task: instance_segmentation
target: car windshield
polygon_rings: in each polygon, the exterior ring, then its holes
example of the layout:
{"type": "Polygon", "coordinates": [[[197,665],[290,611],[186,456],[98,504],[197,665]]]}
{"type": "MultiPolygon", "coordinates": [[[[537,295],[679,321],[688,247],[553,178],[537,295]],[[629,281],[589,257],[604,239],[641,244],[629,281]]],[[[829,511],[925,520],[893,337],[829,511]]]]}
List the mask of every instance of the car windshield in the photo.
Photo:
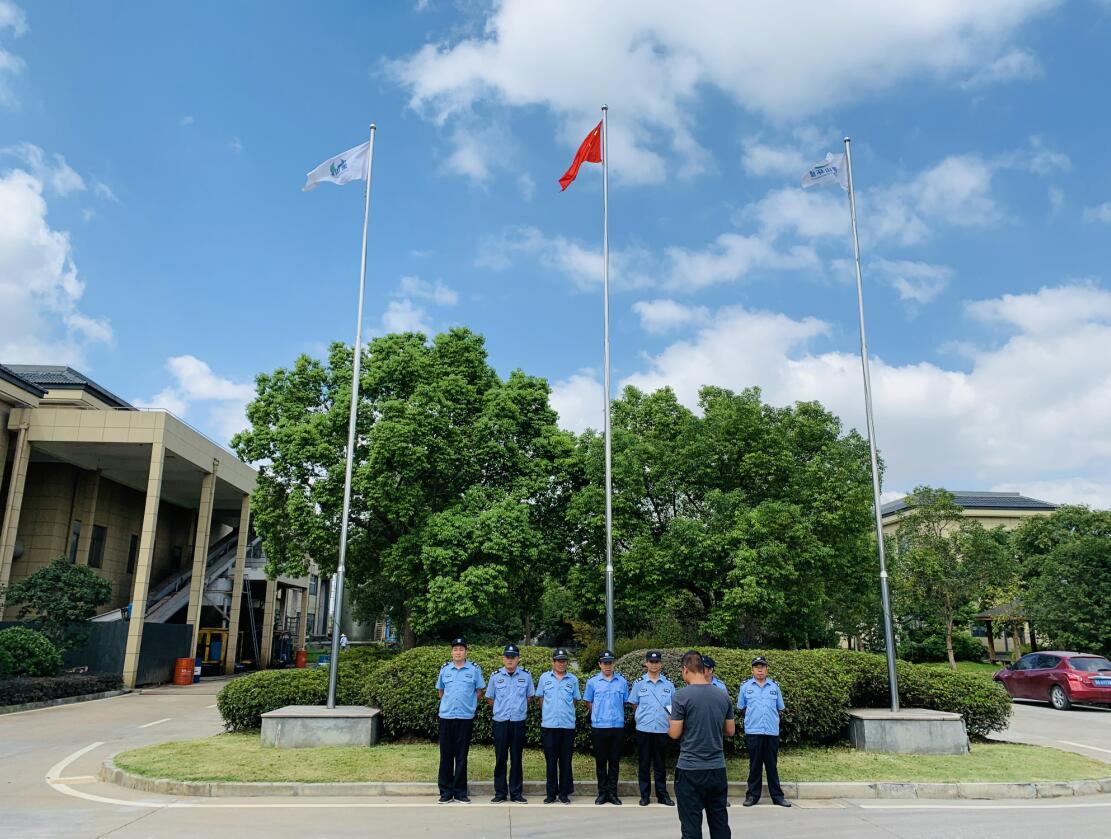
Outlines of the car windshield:
{"type": "Polygon", "coordinates": [[[1099,657],[1075,657],[1068,660],[1071,669],[1087,672],[1111,671],[1111,662],[1107,658],[1099,657]]]}

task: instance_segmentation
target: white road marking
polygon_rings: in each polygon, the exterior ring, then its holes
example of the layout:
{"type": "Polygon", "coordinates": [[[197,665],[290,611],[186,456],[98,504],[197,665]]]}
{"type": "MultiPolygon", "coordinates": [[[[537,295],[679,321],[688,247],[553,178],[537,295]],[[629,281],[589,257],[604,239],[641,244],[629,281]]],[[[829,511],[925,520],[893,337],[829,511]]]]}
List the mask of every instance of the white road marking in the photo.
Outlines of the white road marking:
{"type": "Polygon", "coordinates": [[[84,776],[75,776],[63,777],[52,779],[48,779],[48,783],[60,783],[64,784],[87,783],[97,782],[99,780],[96,776],[90,775],[84,776]]]}
{"type": "Polygon", "coordinates": [[[61,777],[62,771],[75,761],[87,753],[103,745],[102,740],[91,744],[71,754],[57,763],[48,770],[46,776],[46,781],[51,781],[56,780],[61,777]]]}
{"type": "Polygon", "coordinates": [[[206,709],[210,709],[218,707],[217,706],[217,704],[212,704],[207,706],[206,705],[206,709]]]}
{"type": "Polygon", "coordinates": [[[1008,811],[1024,809],[1039,809],[1107,808],[1111,806],[1111,801],[1068,804],[1063,803],[1059,804],[1006,803],[956,804],[857,804],[862,809],[907,810],[979,810],[988,811],[995,810],[1008,811]]]}
{"type": "Polygon", "coordinates": [[[82,706],[94,702],[99,702],[125,698],[131,694],[125,693],[116,696],[106,697],[95,700],[85,700],[81,702],[58,705],[32,709],[16,712],[6,713],[0,716],[0,721],[12,717],[27,714],[58,710],[82,706]]]}
{"type": "Polygon", "coordinates": [[[1104,753],[1111,754],[1111,749],[1107,749],[1076,742],[1060,740],[1056,742],[1072,746],[1096,751],[1104,753]]]}
{"type": "Polygon", "coordinates": [[[138,726],[141,728],[146,728],[154,726],[171,720],[173,718],[165,718],[154,721],[138,726]]]}

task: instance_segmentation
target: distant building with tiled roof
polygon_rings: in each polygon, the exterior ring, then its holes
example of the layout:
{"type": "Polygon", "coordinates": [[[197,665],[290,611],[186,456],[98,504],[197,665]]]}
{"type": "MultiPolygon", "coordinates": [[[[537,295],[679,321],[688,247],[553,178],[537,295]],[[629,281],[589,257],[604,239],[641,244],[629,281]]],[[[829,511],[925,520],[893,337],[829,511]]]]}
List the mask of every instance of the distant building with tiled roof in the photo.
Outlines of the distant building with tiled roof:
{"type": "MultiPolygon", "coordinates": [[[[950,491],[956,504],[962,508],[966,517],[973,518],[989,529],[1000,526],[1010,529],[1018,527],[1024,519],[1034,516],[1047,515],[1056,510],[1058,505],[1024,495],[1018,492],[950,491]]],[[[882,513],[885,533],[893,533],[910,509],[905,497],[882,505],[882,513]]]]}

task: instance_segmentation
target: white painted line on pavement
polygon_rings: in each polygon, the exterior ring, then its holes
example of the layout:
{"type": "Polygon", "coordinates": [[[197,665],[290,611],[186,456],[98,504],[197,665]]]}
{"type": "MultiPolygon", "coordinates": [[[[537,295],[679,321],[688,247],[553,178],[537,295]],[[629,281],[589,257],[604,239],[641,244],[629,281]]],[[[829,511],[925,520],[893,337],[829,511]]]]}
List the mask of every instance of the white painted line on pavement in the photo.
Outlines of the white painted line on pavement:
{"type": "Polygon", "coordinates": [[[206,709],[210,709],[218,707],[217,706],[217,704],[212,704],[207,706],[206,705],[206,709]]]}
{"type": "Polygon", "coordinates": [[[171,720],[173,718],[165,718],[154,721],[138,726],[141,728],[146,728],[160,724],[171,720]]]}
{"type": "Polygon", "coordinates": [[[49,769],[46,774],[46,780],[51,781],[60,778],[63,770],[80,757],[104,744],[102,741],[97,741],[75,752],[64,758],[49,769]]]}
{"type": "Polygon", "coordinates": [[[1111,754],[1111,749],[1107,749],[1076,742],[1060,740],[1056,741],[1063,744],[1110,754],[1111,754]]]}
{"type": "Polygon", "coordinates": [[[967,804],[862,804],[855,805],[862,809],[907,810],[975,810],[989,811],[993,810],[1010,811],[1022,809],[1035,809],[1039,810],[1050,809],[1099,808],[1111,807],[1111,801],[1067,804],[1037,804],[1022,802],[967,804]]]}

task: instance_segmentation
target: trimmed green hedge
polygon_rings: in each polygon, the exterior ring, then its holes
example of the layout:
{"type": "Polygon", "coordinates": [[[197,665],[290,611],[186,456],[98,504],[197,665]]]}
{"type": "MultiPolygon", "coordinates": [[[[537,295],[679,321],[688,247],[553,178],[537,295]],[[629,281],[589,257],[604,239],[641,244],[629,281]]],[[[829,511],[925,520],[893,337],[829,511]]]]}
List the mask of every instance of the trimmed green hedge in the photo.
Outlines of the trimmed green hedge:
{"type": "Polygon", "coordinates": [[[36,677],[55,676],[62,668],[62,657],[54,643],[43,633],[29,628],[16,626],[0,630],[0,678],[21,677],[36,677]]]}
{"type": "MultiPolygon", "coordinates": [[[[887,705],[886,663],[882,656],[841,650],[757,651],[702,647],[701,651],[716,658],[718,674],[735,698],[740,683],[750,675],[750,660],[761,651],[767,656],[771,674],[782,686],[787,707],[782,720],[782,737],[787,743],[832,742],[844,736],[848,708],[887,705]]],[[[433,739],[437,734],[438,699],[434,684],[440,667],[450,659],[447,646],[417,648],[370,666],[351,665],[341,661],[336,701],[345,704],[367,704],[381,709],[384,735],[391,738],[433,739]]],[[[963,713],[970,736],[979,737],[1006,727],[1011,711],[1010,699],[1000,686],[975,676],[899,662],[900,700],[908,707],[923,707],[963,713]]],[[[327,669],[271,671],[245,676],[226,685],[218,698],[218,706],[229,730],[258,728],[261,714],[288,704],[322,704],[326,698],[327,669]]],[[[551,648],[523,647],[521,665],[536,679],[550,667],[551,648]]],[[[486,679],[501,666],[501,647],[473,647],[468,658],[481,667],[486,679]]],[[[487,702],[480,702],[472,742],[492,742],[492,720],[487,702]]],[[[631,682],[643,673],[644,649],[619,658],[616,667],[631,682]]],[[[577,707],[576,747],[589,749],[590,726],[585,704],[577,707]]],[[[678,686],[682,649],[664,649],[664,670],[678,686]]],[[[540,709],[532,705],[527,719],[526,736],[529,745],[540,746],[540,709]]],[[[593,668],[577,674],[581,685],[597,670],[593,668]]],[[[626,723],[631,729],[634,709],[626,707],[626,723]]]]}
{"type": "Polygon", "coordinates": [[[93,694],[111,691],[120,689],[122,682],[120,674],[66,674],[59,676],[28,678],[16,678],[0,680],[0,706],[18,705],[93,694]]]}

